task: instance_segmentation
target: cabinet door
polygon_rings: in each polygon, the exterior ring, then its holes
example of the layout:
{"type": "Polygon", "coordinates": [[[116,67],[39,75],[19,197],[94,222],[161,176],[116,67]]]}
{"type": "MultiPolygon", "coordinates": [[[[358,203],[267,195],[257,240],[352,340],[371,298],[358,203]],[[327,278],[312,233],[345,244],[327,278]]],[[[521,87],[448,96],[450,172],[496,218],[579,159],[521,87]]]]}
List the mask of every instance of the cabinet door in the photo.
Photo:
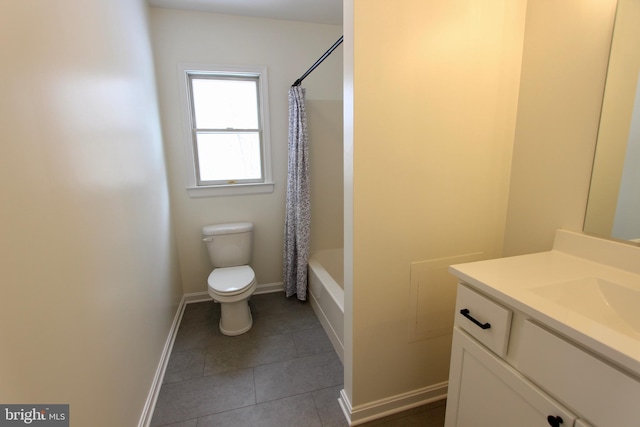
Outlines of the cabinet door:
{"type": "Polygon", "coordinates": [[[536,427],[553,426],[570,427],[574,426],[575,416],[530,383],[520,374],[488,351],[458,328],[454,328],[451,365],[445,427],[536,427]]]}

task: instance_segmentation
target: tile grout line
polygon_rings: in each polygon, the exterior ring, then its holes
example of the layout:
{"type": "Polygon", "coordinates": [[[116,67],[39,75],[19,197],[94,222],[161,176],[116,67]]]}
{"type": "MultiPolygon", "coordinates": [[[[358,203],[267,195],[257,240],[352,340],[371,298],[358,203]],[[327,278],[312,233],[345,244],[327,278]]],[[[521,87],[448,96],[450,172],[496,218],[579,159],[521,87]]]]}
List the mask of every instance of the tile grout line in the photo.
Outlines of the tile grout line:
{"type": "MultiPolygon", "coordinates": [[[[267,367],[270,365],[276,365],[288,361],[293,361],[300,360],[324,354],[334,353],[333,349],[302,355],[302,351],[307,347],[304,341],[296,340],[296,335],[301,332],[310,331],[318,326],[309,326],[298,330],[265,335],[267,337],[282,336],[292,341],[294,351],[286,359],[269,362],[250,367],[252,376],[254,400],[252,404],[248,404],[237,408],[231,408],[209,414],[202,414],[194,418],[185,419],[177,422],[182,422],[195,420],[198,425],[202,422],[203,417],[219,414],[245,408],[249,408],[293,398],[297,396],[307,396],[311,397],[314,407],[314,414],[317,420],[322,424],[318,399],[314,394],[319,391],[338,386],[339,384],[334,384],[315,389],[304,391],[262,402],[258,402],[257,395],[258,387],[256,375],[256,368],[267,367]]],[[[203,356],[201,363],[201,369],[197,376],[192,378],[187,378],[171,383],[166,383],[166,385],[184,383],[196,379],[200,379],[217,375],[249,368],[236,368],[226,371],[206,375],[207,355],[210,353],[209,348],[211,346],[207,346],[201,349],[193,348],[185,348],[173,354],[191,351],[202,352],[203,356]]],[[[209,313],[206,318],[200,318],[197,316],[192,316],[188,322],[180,325],[185,327],[192,328],[206,327],[210,321],[210,316],[214,313],[209,313]]]]}
{"type": "Polygon", "coordinates": [[[257,397],[257,389],[255,371],[255,367],[252,367],[252,375],[253,383],[254,401],[254,405],[256,405],[258,404],[257,397]]]}

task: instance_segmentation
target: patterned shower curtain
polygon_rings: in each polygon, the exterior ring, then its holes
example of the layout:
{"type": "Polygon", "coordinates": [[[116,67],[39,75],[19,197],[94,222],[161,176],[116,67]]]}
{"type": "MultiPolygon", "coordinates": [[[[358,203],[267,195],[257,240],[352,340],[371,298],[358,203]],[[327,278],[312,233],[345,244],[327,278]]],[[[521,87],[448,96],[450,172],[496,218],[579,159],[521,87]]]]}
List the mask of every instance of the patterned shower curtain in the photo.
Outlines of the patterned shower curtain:
{"type": "Polygon", "coordinates": [[[304,103],[305,89],[299,86],[292,86],[289,91],[288,177],[287,183],[284,245],[284,262],[283,271],[285,295],[289,297],[295,294],[299,300],[305,301],[307,292],[307,268],[310,245],[310,215],[309,162],[309,153],[305,107],[304,103]]]}

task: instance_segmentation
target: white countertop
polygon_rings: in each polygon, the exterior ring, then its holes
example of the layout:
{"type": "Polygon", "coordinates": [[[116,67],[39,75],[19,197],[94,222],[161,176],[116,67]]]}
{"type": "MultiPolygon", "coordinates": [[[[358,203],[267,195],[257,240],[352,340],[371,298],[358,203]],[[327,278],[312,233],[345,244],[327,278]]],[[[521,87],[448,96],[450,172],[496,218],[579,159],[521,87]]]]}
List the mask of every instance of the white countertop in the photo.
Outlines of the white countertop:
{"type": "MultiPolygon", "coordinates": [[[[540,287],[569,283],[579,279],[600,278],[640,293],[640,247],[602,239],[578,233],[558,230],[553,250],[547,252],[454,265],[449,268],[452,273],[473,288],[522,312],[541,323],[547,325],[578,344],[589,349],[634,374],[640,377],[640,331],[619,328],[602,320],[597,321],[586,315],[567,308],[540,294],[540,287]]],[[[636,316],[640,317],[640,305],[636,316]]]]}

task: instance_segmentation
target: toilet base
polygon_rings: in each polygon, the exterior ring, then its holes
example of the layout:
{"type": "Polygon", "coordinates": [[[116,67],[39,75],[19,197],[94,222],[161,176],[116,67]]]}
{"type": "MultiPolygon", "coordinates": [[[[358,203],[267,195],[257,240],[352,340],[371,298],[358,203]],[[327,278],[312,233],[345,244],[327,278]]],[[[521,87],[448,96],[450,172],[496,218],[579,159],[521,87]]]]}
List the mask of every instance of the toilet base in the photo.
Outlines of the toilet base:
{"type": "Polygon", "coordinates": [[[228,336],[236,336],[245,333],[251,329],[253,323],[249,305],[248,304],[248,298],[237,302],[224,302],[220,303],[221,307],[221,318],[219,324],[219,328],[221,333],[228,336]]]}

